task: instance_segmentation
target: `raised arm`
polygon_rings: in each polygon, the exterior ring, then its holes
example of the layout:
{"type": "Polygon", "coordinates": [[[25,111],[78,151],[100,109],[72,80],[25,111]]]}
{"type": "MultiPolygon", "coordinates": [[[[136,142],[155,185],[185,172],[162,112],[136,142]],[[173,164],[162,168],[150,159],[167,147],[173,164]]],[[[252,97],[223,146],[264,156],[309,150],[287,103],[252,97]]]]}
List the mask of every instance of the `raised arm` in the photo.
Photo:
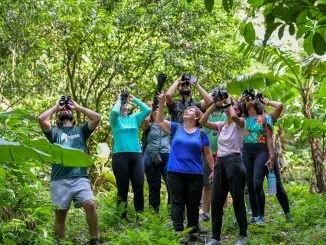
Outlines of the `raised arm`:
{"type": "Polygon", "coordinates": [[[167,120],[164,119],[164,110],[165,96],[163,92],[158,95],[159,105],[157,114],[156,118],[156,122],[161,129],[165,132],[169,134],[171,134],[171,122],[167,120]]]}
{"type": "Polygon", "coordinates": [[[121,106],[121,102],[120,98],[119,98],[114,105],[111,112],[110,111],[109,117],[109,121],[112,127],[114,124],[115,126],[118,116],[119,118],[121,106]]]}
{"type": "Polygon", "coordinates": [[[275,108],[270,114],[271,118],[274,124],[277,121],[281,114],[283,110],[283,104],[279,102],[275,101],[270,101],[270,100],[266,98],[262,98],[261,100],[264,104],[269,105],[275,108]]]}
{"type": "Polygon", "coordinates": [[[208,122],[209,115],[213,112],[214,112],[215,108],[215,104],[212,104],[207,110],[204,114],[199,121],[200,124],[205,127],[213,130],[216,130],[216,124],[211,122],[208,122]]]}
{"type": "MultiPolygon", "coordinates": [[[[151,118],[153,111],[151,111],[151,113],[142,121],[141,126],[142,129],[145,130],[150,126],[151,118]]],[[[152,102],[148,102],[147,105],[151,110],[153,108],[153,104],[152,102]]]]}
{"type": "Polygon", "coordinates": [[[198,84],[198,81],[197,83],[193,83],[192,85],[197,88],[197,89],[202,97],[204,101],[205,102],[201,104],[201,109],[204,110],[208,108],[213,102],[213,100],[209,93],[207,93],[207,91],[202,88],[200,84],[198,84]]]}
{"type": "MultiPolygon", "coordinates": [[[[245,120],[243,118],[239,117],[238,116],[233,106],[234,105],[232,105],[227,108],[227,109],[231,118],[239,127],[243,128],[245,125],[245,120]]],[[[230,95],[228,99],[227,98],[227,103],[230,104],[232,104],[232,99],[230,95]]]]}
{"type": "Polygon", "coordinates": [[[274,159],[273,142],[273,132],[271,128],[269,127],[267,127],[266,138],[266,142],[269,155],[269,158],[267,162],[266,163],[268,170],[272,170],[274,167],[274,159]]]}
{"type": "Polygon", "coordinates": [[[140,112],[139,112],[134,115],[138,123],[138,125],[141,125],[142,121],[150,114],[151,110],[147,105],[135,97],[131,96],[130,97],[129,99],[138,106],[140,107],[140,112]]]}
{"type": "Polygon", "coordinates": [[[181,80],[181,76],[176,80],[174,82],[169,88],[165,94],[166,102],[167,105],[172,105],[173,101],[173,97],[175,92],[178,87],[179,84],[181,80]]]}
{"type": "Polygon", "coordinates": [[[99,123],[101,118],[100,114],[99,114],[96,112],[81,106],[74,101],[72,101],[72,105],[70,105],[72,109],[85,115],[88,119],[88,128],[93,131],[97,127],[99,123]]]}
{"type": "Polygon", "coordinates": [[[42,130],[42,131],[46,132],[50,132],[51,130],[51,125],[50,120],[52,115],[58,111],[63,109],[63,106],[61,106],[60,107],[59,102],[57,102],[56,105],[39,115],[38,120],[39,123],[42,130]]]}

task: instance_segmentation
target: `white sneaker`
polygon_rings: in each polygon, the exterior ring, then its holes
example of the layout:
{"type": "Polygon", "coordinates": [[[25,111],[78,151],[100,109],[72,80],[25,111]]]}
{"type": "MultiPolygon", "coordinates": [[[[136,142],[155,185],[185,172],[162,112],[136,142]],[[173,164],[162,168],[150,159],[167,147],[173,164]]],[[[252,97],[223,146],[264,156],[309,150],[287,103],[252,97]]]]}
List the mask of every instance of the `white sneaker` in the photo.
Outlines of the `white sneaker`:
{"type": "Polygon", "coordinates": [[[221,242],[215,239],[211,239],[206,245],[221,245],[221,242]]]}
{"type": "Polygon", "coordinates": [[[240,236],[237,240],[235,244],[236,245],[243,245],[247,244],[248,240],[248,237],[240,236]]]}

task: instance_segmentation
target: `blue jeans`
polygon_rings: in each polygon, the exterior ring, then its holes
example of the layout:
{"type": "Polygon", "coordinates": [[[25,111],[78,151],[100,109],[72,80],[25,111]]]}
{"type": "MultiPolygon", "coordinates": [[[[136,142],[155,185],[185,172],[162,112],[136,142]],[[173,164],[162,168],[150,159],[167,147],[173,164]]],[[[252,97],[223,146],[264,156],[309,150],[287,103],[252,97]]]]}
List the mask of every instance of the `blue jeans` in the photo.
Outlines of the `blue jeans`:
{"type": "Polygon", "coordinates": [[[168,196],[168,204],[170,203],[170,199],[169,190],[167,184],[167,164],[169,156],[169,154],[167,153],[160,153],[160,155],[163,161],[163,165],[155,166],[152,162],[152,160],[149,152],[145,151],[144,154],[144,164],[145,172],[149,188],[149,204],[154,210],[158,212],[159,211],[160,203],[161,178],[161,176],[162,176],[167,188],[168,196]]]}

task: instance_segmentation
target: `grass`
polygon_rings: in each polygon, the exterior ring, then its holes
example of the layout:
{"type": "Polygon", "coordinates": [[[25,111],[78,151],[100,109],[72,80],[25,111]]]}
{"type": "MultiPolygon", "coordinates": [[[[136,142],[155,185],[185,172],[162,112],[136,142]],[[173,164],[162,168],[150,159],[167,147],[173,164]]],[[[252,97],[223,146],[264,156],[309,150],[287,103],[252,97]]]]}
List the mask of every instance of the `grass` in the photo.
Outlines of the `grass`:
{"type": "MultiPolygon", "coordinates": [[[[326,244],[326,197],[321,195],[309,193],[309,186],[288,184],[285,187],[289,196],[291,211],[295,220],[291,223],[286,222],[283,212],[275,197],[266,195],[266,226],[252,225],[248,226],[249,244],[253,245],[270,244],[326,244]]],[[[100,231],[102,244],[130,244],[134,245],[153,244],[180,244],[180,240],[184,239],[184,234],[176,236],[173,230],[166,203],[162,203],[159,216],[149,208],[147,206],[142,216],[137,216],[133,210],[133,205],[129,202],[128,212],[128,216],[130,223],[120,221],[119,216],[122,211],[116,208],[116,191],[97,193],[96,200],[100,224],[100,231]]],[[[51,218],[46,220],[44,224],[40,224],[33,234],[28,233],[29,235],[25,242],[23,238],[27,231],[23,223],[16,223],[0,221],[0,228],[3,244],[53,244],[51,218]]],[[[71,208],[67,222],[67,235],[66,244],[84,244],[89,238],[84,212],[82,210],[71,208]]],[[[222,236],[223,244],[234,244],[238,235],[238,228],[235,220],[232,206],[231,205],[225,209],[223,221],[222,236]]],[[[211,225],[209,221],[201,224],[209,229],[211,225]]],[[[195,244],[204,244],[197,241],[195,244]]]]}

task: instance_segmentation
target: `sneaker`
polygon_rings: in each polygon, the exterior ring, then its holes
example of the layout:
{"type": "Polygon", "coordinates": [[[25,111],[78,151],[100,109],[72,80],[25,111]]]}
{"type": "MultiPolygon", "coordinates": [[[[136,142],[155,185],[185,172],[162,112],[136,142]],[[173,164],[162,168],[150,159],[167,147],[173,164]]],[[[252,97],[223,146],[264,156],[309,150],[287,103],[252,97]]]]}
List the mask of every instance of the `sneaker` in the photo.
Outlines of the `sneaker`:
{"type": "Polygon", "coordinates": [[[199,217],[199,221],[202,222],[206,222],[210,220],[209,214],[207,213],[201,213],[199,217]]]}
{"type": "Polygon", "coordinates": [[[195,228],[195,227],[188,233],[192,234],[196,233],[201,234],[208,234],[209,231],[205,228],[198,226],[200,227],[195,228]]]}
{"type": "Polygon", "coordinates": [[[208,234],[209,233],[208,229],[202,227],[198,227],[198,233],[201,234],[208,234]]]}
{"type": "Polygon", "coordinates": [[[215,239],[211,239],[206,245],[221,245],[221,242],[215,239]]]}
{"type": "Polygon", "coordinates": [[[264,220],[264,216],[258,216],[258,218],[256,220],[256,224],[263,225],[265,224],[264,220]]]}
{"type": "Polygon", "coordinates": [[[289,222],[293,222],[293,218],[291,214],[290,213],[286,213],[288,214],[285,214],[286,221],[289,222]]]}
{"type": "Polygon", "coordinates": [[[253,224],[257,222],[257,219],[260,217],[254,217],[248,221],[248,224],[253,224]]]}
{"type": "Polygon", "coordinates": [[[243,245],[247,244],[248,240],[248,237],[244,236],[239,236],[239,237],[236,242],[235,245],[243,245]]]}

